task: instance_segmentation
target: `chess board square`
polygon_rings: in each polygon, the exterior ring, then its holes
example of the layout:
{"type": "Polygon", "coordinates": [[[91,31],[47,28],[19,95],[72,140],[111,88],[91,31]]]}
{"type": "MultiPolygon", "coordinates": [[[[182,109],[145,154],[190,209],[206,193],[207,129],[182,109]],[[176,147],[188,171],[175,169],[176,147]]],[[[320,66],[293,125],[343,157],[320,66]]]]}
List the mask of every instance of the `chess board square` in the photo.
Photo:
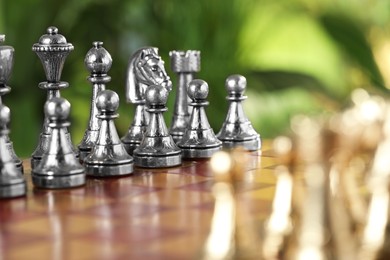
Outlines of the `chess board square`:
{"type": "Polygon", "coordinates": [[[189,256],[192,256],[192,259],[197,259],[200,257],[202,248],[205,241],[208,235],[208,231],[197,232],[196,231],[189,233],[185,236],[177,236],[169,239],[153,241],[149,246],[148,250],[159,255],[170,258],[162,258],[165,259],[188,259],[189,256]]]}
{"type": "Polygon", "coordinates": [[[110,243],[98,243],[82,239],[65,239],[59,238],[43,242],[37,242],[29,244],[19,248],[19,250],[14,250],[8,254],[6,259],[38,259],[42,260],[59,259],[78,259],[83,260],[124,259],[120,257],[129,249],[125,245],[110,243]]]}
{"type": "Polygon", "coordinates": [[[209,180],[202,181],[202,182],[185,185],[177,188],[190,191],[195,191],[200,192],[198,191],[205,192],[211,192],[212,187],[214,183],[215,182],[211,179],[207,179],[209,180]]]}
{"type": "Polygon", "coordinates": [[[270,213],[272,209],[272,205],[268,200],[260,199],[250,199],[244,194],[240,194],[237,199],[238,203],[238,211],[240,215],[240,217],[248,221],[252,221],[254,223],[258,223],[258,220],[263,220],[264,218],[269,216],[269,211],[270,213]]]}
{"type": "Polygon", "coordinates": [[[262,168],[262,157],[251,154],[250,155],[251,159],[247,161],[247,162],[243,167],[243,171],[245,172],[247,171],[259,169],[261,166],[262,168]]]}
{"type": "Polygon", "coordinates": [[[169,207],[165,207],[161,205],[157,204],[150,204],[134,203],[130,200],[124,200],[114,203],[106,204],[95,207],[82,212],[79,214],[87,215],[95,217],[103,217],[116,222],[120,223],[127,222],[131,220],[136,217],[141,217],[148,214],[157,213],[170,209],[169,207]]]}
{"type": "Polygon", "coordinates": [[[10,228],[11,232],[27,234],[38,235],[44,237],[45,235],[54,238],[54,239],[59,236],[68,237],[82,234],[90,232],[98,228],[104,228],[105,219],[101,218],[92,218],[88,216],[78,215],[73,215],[59,214],[52,212],[48,216],[20,222],[13,224],[10,228]]]}
{"type": "Polygon", "coordinates": [[[252,199],[256,199],[272,201],[275,191],[275,187],[276,186],[272,185],[271,186],[263,188],[264,189],[259,189],[247,192],[242,195],[245,198],[252,199]]]}
{"type": "Polygon", "coordinates": [[[263,168],[261,169],[268,168],[274,166],[275,166],[279,163],[277,159],[278,158],[270,157],[258,157],[260,158],[260,162],[259,166],[261,166],[258,168],[263,168]]]}
{"type": "Polygon", "coordinates": [[[30,206],[25,197],[20,197],[22,198],[18,198],[5,200],[0,201],[0,223],[3,225],[27,219],[31,219],[37,217],[42,216],[42,213],[31,211],[29,210],[30,206]]]}
{"type": "MultiPolygon", "coordinates": [[[[252,190],[261,189],[269,186],[268,184],[264,183],[254,182],[250,180],[251,181],[247,181],[243,180],[245,181],[238,181],[234,184],[236,189],[237,193],[246,192],[252,190]]],[[[188,191],[207,192],[211,192],[214,182],[213,180],[209,179],[210,180],[203,181],[198,183],[186,185],[179,187],[179,189],[190,190],[188,191]]]]}
{"type": "Polygon", "coordinates": [[[204,204],[205,203],[214,201],[213,197],[210,193],[204,192],[200,192],[192,191],[189,189],[183,189],[168,189],[162,190],[152,193],[148,193],[135,197],[130,197],[126,199],[134,203],[139,203],[149,205],[160,205],[165,207],[182,208],[187,208],[192,206],[204,204]]]}
{"type": "Polygon", "coordinates": [[[248,181],[253,181],[251,182],[266,184],[275,185],[276,179],[276,177],[274,171],[269,169],[260,169],[262,170],[257,170],[249,171],[245,173],[244,179],[248,181]]]}
{"type": "Polygon", "coordinates": [[[213,213],[213,209],[208,211],[190,208],[183,208],[175,211],[171,210],[158,213],[158,215],[152,214],[140,218],[136,225],[149,225],[158,227],[162,227],[171,230],[181,230],[187,232],[195,232],[201,233],[209,230],[211,220],[213,213]]]}
{"type": "Polygon", "coordinates": [[[85,210],[92,207],[110,202],[112,200],[109,198],[89,197],[85,196],[86,192],[85,187],[74,190],[72,194],[70,191],[56,190],[41,190],[34,196],[29,199],[28,210],[31,212],[38,212],[43,213],[56,211],[63,212],[76,212],[80,211],[85,210]]]}
{"type": "Polygon", "coordinates": [[[35,240],[30,243],[22,245],[19,245],[17,250],[9,250],[9,252],[5,246],[5,250],[1,253],[6,257],[3,259],[11,260],[28,259],[32,259],[32,256],[39,256],[39,259],[46,260],[50,259],[54,259],[53,256],[54,253],[51,244],[44,240],[40,240],[40,241],[35,240]]]}
{"type": "Polygon", "coordinates": [[[122,244],[127,245],[129,249],[141,252],[145,251],[148,244],[154,240],[165,239],[170,239],[173,237],[180,236],[186,233],[182,231],[174,229],[167,229],[160,226],[140,225],[133,225],[129,222],[125,222],[109,230],[105,230],[103,233],[102,230],[97,230],[79,237],[80,239],[84,239],[95,242],[102,243],[108,242],[114,244],[122,244]],[[141,244],[142,246],[138,245],[141,244]]]}
{"type": "Polygon", "coordinates": [[[107,178],[91,179],[93,178],[88,179],[85,188],[85,197],[90,197],[97,198],[95,197],[104,198],[110,198],[116,200],[128,196],[135,196],[146,193],[153,192],[159,189],[159,188],[148,186],[134,185],[131,175],[126,177],[118,178],[107,178]]]}
{"type": "MultiPolygon", "coordinates": [[[[182,174],[189,175],[194,175],[206,177],[212,177],[213,175],[209,166],[209,160],[205,160],[204,159],[196,161],[191,161],[191,163],[186,167],[175,173],[182,175],[182,174]]],[[[171,172],[174,173],[176,172],[171,172]]]]}
{"type": "Polygon", "coordinates": [[[18,248],[23,245],[32,243],[36,241],[43,240],[47,239],[48,237],[46,234],[38,233],[37,234],[33,233],[24,233],[24,231],[19,232],[15,232],[12,227],[13,226],[8,226],[5,228],[1,227],[0,230],[0,239],[1,243],[0,244],[4,249],[13,248],[18,248]]]}
{"type": "Polygon", "coordinates": [[[161,188],[173,188],[182,186],[188,184],[197,183],[207,179],[207,178],[201,176],[186,174],[159,173],[155,173],[151,174],[147,174],[137,175],[130,178],[130,181],[134,184],[140,186],[152,187],[161,188]]]}
{"type": "Polygon", "coordinates": [[[112,242],[108,240],[96,242],[96,241],[86,240],[82,238],[73,239],[68,242],[68,247],[62,251],[66,254],[65,255],[64,259],[94,259],[99,260],[99,259],[103,260],[108,259],[124,259],[120,257],[129,250],[128,246],[123,244],[116,243],[112,243],[112,242]]]}
{"type": "Polygon", "coordinates": [[[262,150],[261,155],[263,158],[268,157],[276,157],[275,153],[272,149],[268,149],[266,150],[262,150]]]}

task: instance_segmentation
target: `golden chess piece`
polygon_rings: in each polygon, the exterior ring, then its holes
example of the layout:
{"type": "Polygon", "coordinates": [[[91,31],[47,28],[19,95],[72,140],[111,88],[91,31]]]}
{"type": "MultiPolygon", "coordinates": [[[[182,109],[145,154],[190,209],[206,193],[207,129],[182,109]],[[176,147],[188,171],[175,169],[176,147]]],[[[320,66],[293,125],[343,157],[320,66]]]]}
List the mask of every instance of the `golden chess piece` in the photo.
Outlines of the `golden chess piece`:
{"type": "Polygon", "coordinates": [[[292,241],[286,251],[286,259],[294,259],[303,260],[305,259],[318,260],[328,259],[328,252],[326,236],[326,202],[325,200],[327,179],[327,170],[324,158],[324,144],[322,123],[318,120],[312,119],[305,116],[296,116],[292,122],[292,129],[296,136],[296,141],[297,163],[302,164],[303,178],[305,194],[300,200],[299,215],[294,227],[294,234],[292,234],[292,241]]]}
{"type": "Polygon", "coordinates": [[[265,225],[265,234],[264,241],[262,245],[262,254],[264,259],[270,260],[279,259],[283,254],[284,247],[286,243],[287,238],[290,233],[292,228],[291,217],[292,212],[293,180],[291,169],[294,163],[294,158],[292,149],[293,147],[292,141],[289,137],[280,136],[273,141],[273,148],[281,164],[276,167],[274,171],[275,171],[277,179],[275,193],[272,205],[272,212],[265,225]]]}
{"type": "Polygon", "coordinates": [[[222,151],[216,152],[211,158],[210,165],[215,177],[215,182],[212,188],[212,192],[215,198],[215,205],[214,212],[211,224],[211,230],[204,246],[201,258],[204,259],[259,259],[261,255],[260,244],[260,240],[257,233],[258,230],[251,220],[247,218],[250,214],[245,214],[245,210],[244,205],[240,205],[237,196],[237,186],[238,180],[242,172],[246,154],[241,150],[230,153],[222,151]]]}

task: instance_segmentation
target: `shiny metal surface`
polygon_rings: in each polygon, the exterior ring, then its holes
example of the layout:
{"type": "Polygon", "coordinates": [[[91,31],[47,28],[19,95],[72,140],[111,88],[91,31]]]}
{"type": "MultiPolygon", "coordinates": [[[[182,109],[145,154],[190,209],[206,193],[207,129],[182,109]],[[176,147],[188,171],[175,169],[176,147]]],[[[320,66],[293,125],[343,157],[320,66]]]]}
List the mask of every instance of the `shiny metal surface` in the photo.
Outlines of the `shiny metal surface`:
{"type": "Polygon", "coordinates": [[[100,119],[96,116],[98,115],[98,111],[96,107],[96,100],[98,93],[106,88],[106,83],[110,82],[111,78],[107,74],[112,64],[112,60],[111,56],[107,50],[103,46],[103,42],[93,42],[93,48],[90,49],[86,55],[84,62],[86,67],[90,73],[90,75],[88,78],[92,85],[92,94],[90,110],[90,115],[87,129],[78,147],[80,156],[79,157],[81,162],[88,156],[91,151],[97,140],[100,126],[100,119]]]}
{"type": "Polygon", "coordinates": [[[145,92],[148,87],[155,84],[164,86],[169,92],[172,87],[172,83],[165,70],[164,62],[158,54],[158,49],[154,47],[144,47],[133,54],[129,61],[127,70],[126,87],[126,101],[135,105],[135,111],[134,118],[126,134],[121,139],[128,153],[131,155],[136,147],[141,143],[143,137],[149,121],[149,115],[145,109],[145,92]]]}
{"type": "Polygon", "coordinates": [[[9,108],[4,105],[0,104],[0,168],[0,198],[10,198],[15,197],[22,196],[26,194],[26,183],[20,168],[17,168],[12,157],[10,152],[8,151],[7,142],[8,130],[7,126],[10,120],[10,112],[9,108]]]}
{"type": "Polygon", "coordinates": [[[187,127],[190,116],[192,112],[192,106],[188,106],[191,101],[187,94],[187,87],[190,82],[195,78],[196,73],[200,71],[200,51],[192,50],[182,51],[178,51],[174,50],[169,53],[171,60],[171,70],[177,74],[177,82],[175,103],[171,125],[170,129],[170,133],[176,143],[182,138],[187,127]]]}
{"type": "Polygon", "coordinates": [[[39,42],[33,45],[32,50],[37,54],[41,61],[44,69],[46,77],[48,82],[59,82],[61,77],[62,70],[66,59],[70,52],[73,51],[74,47],[72,44],[67,42],[66,38],[62,35],[58,33],[58,29],[52,26],[47,29],[47,34],[42,35],[39,40],[39,42]]]}
{"type": "Polygon", "coordinates": [[[151,168],[173,167],[171,166],[181,165],[181,150],[176,145],[168,131],[163,116],[163,112],[167,111],[166,104],[169,92],[164,86],[158,85],[152,85],[146,90],[145,95],[146,103],[148,107],[147,110],[150,114],[150,120],[143,139],[139,146],[134,151],[134,161],[136,166],[151,168]]]}
{"type": "MultiPolygon", "coordinates": [[[[12,46],[0,45],[0,105],[2,102],[2,97],[10,92],[11,88],[7,84],[12,72],[14,61],[14,49],[12,46]]],[[[23,171],[22,161],[19,159],[14,150],[12,141],[10,139],[7,133],[5,132],[4,137],[6,141],[6,145],[7,149],[6,150],[9,154],[17,167],[22,173],[23,171]]],[[[5,35],[1,35],[0,42],[3,42],[5,39],[5,35]]]]}
{"type": "Polygon", "coordinates": [[[133,159],[126,151],[119,137],[113,120],[118,117],[117,110],[119,106],[119,96],[114,91],[108,90],[103,90],[97,95],[96,102],[96,107],[99,113],[97,116],[101,121],[97,140],[90,153],[85,159],[84,163],[87,175],[97,177],[105,177],[125,175],[133,173],[133,159]]]}
{"type": "MultiPolygon", "coordinates": [[[[0,70],[0,84],[1,88],[3,88],[7,87],[6,84],[8,81],[11,75],[14,63],[14,49],[12,46],[0,45],[0,52],[1,56],[0,61],[1,65],[0,70]]],[[[5,35],[0,35],[2,36],[0,42],[1,43],[6,40],[5,39],[5,35]]]]}
{"type": "MultiPolygon", "coordinates": [[[[47,81],[39,83],[39,87],[47,91],[47,101],[54,97],[60,97],[60,89],[66,88],[70,85],[66,82],[60,81],[63,66],[68,55],[74,48],[72,44],[67,42],[65,37],[58,33],[58,29],[52,26],[47,29],[47,34],[42,35],[37,43],[33,45],[32,50],[37,54],[40,59],[44,69],[47,81]]],[[[51,132],[51,128],[48,126],[49,122],[48,118],[45,117],[41,133],[38,140],[38,144],[32,155],[31,162],[32,168],[35,168],[39,163],[43,155],[48,151],[51,132]]],[[[66,138],[70,145],[75,155],[78,156],[78,151],[73,146],[69,132],[64,128],[66,138]]]]}
{"type": "Polygon", "coordinates": [[[67,132],[66,128],[71,124],[67,121],[70,111],[70,104],[66,99],[58,97],[54,97],[45,103],[45,115],[49,121],[48,126],[51,130],[51,134],[48,138],[48,150],[45,151],[40,162],[32,171],[32,180],[34,185],[40,188],[59,189],[77,187],[85,184],[86,178],[84,170],[73,152],[72,147],[67,138],[67,132]]]}
{"type": "Polygon", "coordinates": [[[260,135],[256,132],[251,123],[245,114],[242,105],[242,101],[246,99],[247,97],[243,95],[246,88],[246,78],[240,75],[231,75],[226,80],[225,87],[228,92],[228,96],[226,98],[229,102],[229,107],[226,118],[220,130],[217,135],[218,139],[222,141],[224,148],[232,148],[237,146],[241,146],[250,151],[261,149],[261,142],[260,135]]]}
{"type": "Polygon", "coordinates": [[[190,120],[182,138],[178,143],[178,145],[182,150],[182,158],[210,158],[215,152],[220,150],[222,146],[222,142],[218,140],[209,124],[205,110],[205,107],[210,103],[206,100],[208,95],[209,89],[208,84],[202,80],[197,79],[190,82],[187,89],[188,95],[192,100],[191,106],[193,106],[193,108],[190,120]]]}

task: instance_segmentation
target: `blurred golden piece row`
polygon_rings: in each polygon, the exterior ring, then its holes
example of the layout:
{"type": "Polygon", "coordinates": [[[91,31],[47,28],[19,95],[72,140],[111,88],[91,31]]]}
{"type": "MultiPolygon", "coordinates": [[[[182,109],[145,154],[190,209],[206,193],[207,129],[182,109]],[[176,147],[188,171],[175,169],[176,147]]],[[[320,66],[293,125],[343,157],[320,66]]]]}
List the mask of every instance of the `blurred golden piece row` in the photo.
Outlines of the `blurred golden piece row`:
{"type": "Polygon", "coordinates": [[[245,158],[247,154],[237,150],[231,153],[221,152],[214,155],[211,160],[211,167],[215,175],[213,191],[216,201],[211,231],[203,249],[203,259],[359,259],[363,260],[378,259],[389,259],[390,253],[387,244],[389,233],[387,229],[389,220],[389,189],[390,161],[387,157],[390,153],[390,103],[382,97],[371,95],[359,88],[352,93],[352,106],[335,115],[312,118],[308,116],[296,116],[291,121],[291,137],[282,136],[275,139],[273,143],[273,151],[280,163],[273,169],[277,178],[271,213],[264,223],[251,223],[244,225],[240,222],[245,211],[237,201],[237,193],[235,184],[240,173],[244,173],[245,158]],[[220,165],[226,166],[223,170],[220,165]]]}

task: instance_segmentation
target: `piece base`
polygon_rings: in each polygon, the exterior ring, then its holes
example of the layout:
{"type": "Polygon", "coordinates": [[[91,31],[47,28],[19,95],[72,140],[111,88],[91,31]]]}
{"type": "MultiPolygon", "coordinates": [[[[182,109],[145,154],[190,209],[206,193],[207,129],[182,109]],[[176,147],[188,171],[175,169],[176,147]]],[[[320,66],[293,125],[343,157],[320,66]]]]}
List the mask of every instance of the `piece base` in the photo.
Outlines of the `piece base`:
{"type": "Polygon", "coordinates": [[[243,147],[245,150],[252,151],[260,150],[261,148],[261,139],[259,138],[254,138],[256,139],[241,141],[233,141],[221,140],[223,144],[222,143],[223,148],[228,149],[232,149],[236,147],[243,147]]]}
{"type": "Polygon", "coordinates": [[[86,176],[83,169],[80,173],[69,175],[43,175],[32,172],[32,181],[35,186],[39,188],[52,189],[59,189],[76,187],[84,185],[86,182],[86,176]]]}
{"type": "Polygon", "coordinates": [[[181,148],[182,150],[182,157],[185,158],[209,158],[216,152],[220,151],[222,147],[220,144],[219,146],[208,148],[181,148]]]}
{"type": "Polygon", "coordinates": [[[90,164],[85,164],[85,170],[87,175],[93,177],[107,177],[120,176],[132,174],[134,170],[134,166],[133,168],[134,163],[133,162],[129,163],[116,165],[90,164]]]}
{"type": "MultiPolygon", "coordinates": [[[[31,167],[31,169],[35,169],[39,164],[41,161],[42,157],[40,156],[33,156],[30,161],[31,167]]],[[[74,153],[76,159],[80,159],[79,158],[80,155],[78,151],[75,155],[74,153]]]]}
{"type": "Polygon", "coordinates": [[[135,154],[134,157],[134,164],[137,166],[147,168],[160,168],[171,167],[179,165],[182,163],[181,157],[181,153],[177,153],[169,156],[142,156],[135,154]]]}
{"type": "Polygon", "coordinates": [[[20,182],[20,183],[9,185],[0,186],[0,199],[12,198],[19,197],[27,195],[26,194],[27,187],[25,182],[20,182]]]}

